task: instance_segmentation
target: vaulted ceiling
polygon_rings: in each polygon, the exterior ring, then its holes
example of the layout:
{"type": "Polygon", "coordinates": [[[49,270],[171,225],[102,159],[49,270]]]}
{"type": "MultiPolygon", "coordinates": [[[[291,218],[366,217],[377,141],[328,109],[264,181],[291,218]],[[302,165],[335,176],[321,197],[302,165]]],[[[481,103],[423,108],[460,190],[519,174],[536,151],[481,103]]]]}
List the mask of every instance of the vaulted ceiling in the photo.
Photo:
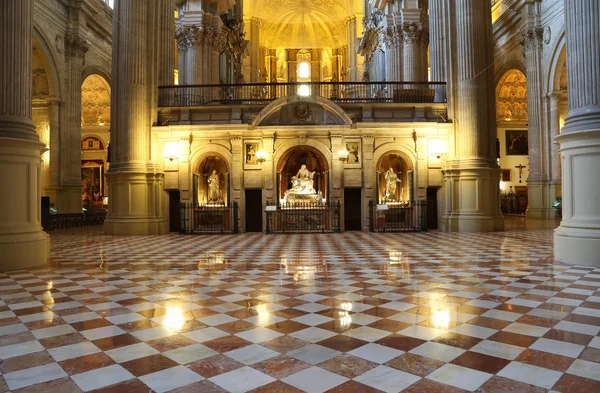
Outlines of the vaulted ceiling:
{"type": "Polygon", "coordinates": [[[322,48],[327,47],[336,48],[347,44],[347,36],[343,21],[350,16],[362,12],[362,0],[246,0],[244,4],[244,17],[255,17],[261,20],[260,39],[261,45],[271,48],[322,48]]]}

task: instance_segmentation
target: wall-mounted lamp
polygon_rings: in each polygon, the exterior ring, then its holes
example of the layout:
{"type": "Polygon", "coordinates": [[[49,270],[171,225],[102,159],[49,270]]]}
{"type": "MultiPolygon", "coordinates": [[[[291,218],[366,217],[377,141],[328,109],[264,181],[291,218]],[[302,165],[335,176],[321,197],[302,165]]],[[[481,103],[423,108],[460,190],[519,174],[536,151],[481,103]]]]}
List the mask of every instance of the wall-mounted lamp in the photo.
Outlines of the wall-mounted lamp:
{"type": "Polygon", "coordinates": [[[440,139],[433,139],[429,140],[429,151],[431,155],[435,157],[439,160],[441,157],[447,153],[447,147],[445,141],[444,141],[440,139]]]}
{"type": "Polygon", "coordinates": [[[164,144],[164,157],[172,161],[177,158],[179,157],[179,142],[177,141],[166,141],[164,144]]]}
{"type": "Polygon", "coordinates": [[[347,161],[349,156],[349,152],[345,149],[343,149],[338,151],[338,159],[343,162],[347,161]]]}
{"type": "Polygon", "coordinates": [[[267,158],[267,154],[266,152],[262,150],[258,150],[255,155],[258,162],[261,163],[265,162],[267,158]]]}

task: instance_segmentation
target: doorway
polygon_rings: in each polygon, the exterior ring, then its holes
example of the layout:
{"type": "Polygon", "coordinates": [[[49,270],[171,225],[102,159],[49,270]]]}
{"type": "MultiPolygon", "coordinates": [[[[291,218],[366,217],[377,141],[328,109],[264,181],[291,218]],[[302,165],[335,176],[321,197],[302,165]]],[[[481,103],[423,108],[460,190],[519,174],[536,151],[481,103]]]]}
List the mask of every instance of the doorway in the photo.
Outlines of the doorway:
{"type": "Polygon", "coordinates": [[[246,225],[245,232],[263,232],[262,219],[262,189],[245,189],[245,221],[246,225]]]}
{"type": "Polygon", "coordinates": [[[427,190],[427,228],[431,230],[432,229],[438,229],[438,212],[437,193],[440,188],[434,187],[428,187],[427,190]]]}
{"type": "Polygon", "coordinates": [[[170,190],[169,193],[169,232],[180,232],[181,228],[180,199],[180,190],[170,190]]]}
{"type": "Polygon", "coordinates": [[[362,228],[361,224],[362,212],[362,207],[361,188],[344,188],[344,223],[345,221],[344,230],[347,231],[360,231],[362,228]]]}

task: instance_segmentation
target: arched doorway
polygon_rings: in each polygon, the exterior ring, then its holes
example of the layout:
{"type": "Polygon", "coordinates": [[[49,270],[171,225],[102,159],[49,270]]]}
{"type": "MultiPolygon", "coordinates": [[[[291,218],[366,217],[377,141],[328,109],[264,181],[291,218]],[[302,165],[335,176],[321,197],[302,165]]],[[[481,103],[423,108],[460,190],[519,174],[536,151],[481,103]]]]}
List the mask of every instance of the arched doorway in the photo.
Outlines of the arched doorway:
{"type": "Polygon", "coordinates": [[[498,155],[498,163],[502,170],[500,186],[501,194],[501,209],[504,214],[525,214],[528,203],[527,183],[529,158],[527,121],[528,122],[527,82],[526,77],[520,69],[512,68],[505,72],[496,86],[498,155]]]}
{"type": "Polygon", "coordinates": [[[110,84],[101,76],[94,74],[87,77],[82,84],[82,112],[81,125],[82,131],[81,158],[82,201],[84,210],[93,210],[106,209],[108,202],[108,189],[105,174],[108,169],[108,145],[110,141],[110,84]]]}

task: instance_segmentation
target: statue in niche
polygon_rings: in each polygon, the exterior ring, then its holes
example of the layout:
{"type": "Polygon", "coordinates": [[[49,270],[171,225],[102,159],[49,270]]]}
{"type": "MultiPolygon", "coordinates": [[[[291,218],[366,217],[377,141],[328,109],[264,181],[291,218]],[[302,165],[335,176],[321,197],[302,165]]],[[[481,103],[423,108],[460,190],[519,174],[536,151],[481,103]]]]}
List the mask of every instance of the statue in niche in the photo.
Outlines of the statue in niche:
{"type": "Polygon", "coordinates": [[[401,184],[400,185],[400,189],[402,190],[402,180],[398,178],[398,176],[391,166],[386,173],[385,176],[386,183],[384,201],[387,202],[396,202],[397,200],[396,195],[397,183],[401,184]]]}
{"type": "Polygon", "coordinates": [[[314,183],[313,179],[315,171],[310,172],[303,163],[296,176],[291,177],[292,184],[292,188],[286,191],[286,196],[289,194],[296,194],[311,195],[316,194],[313,183],[314,183]]]}
{"type": "Polygon", "coordinates": [[[208,179],[208,202],[223,202],[220,194],[220,181],[219,176],[214,169],[208,179]]]}

